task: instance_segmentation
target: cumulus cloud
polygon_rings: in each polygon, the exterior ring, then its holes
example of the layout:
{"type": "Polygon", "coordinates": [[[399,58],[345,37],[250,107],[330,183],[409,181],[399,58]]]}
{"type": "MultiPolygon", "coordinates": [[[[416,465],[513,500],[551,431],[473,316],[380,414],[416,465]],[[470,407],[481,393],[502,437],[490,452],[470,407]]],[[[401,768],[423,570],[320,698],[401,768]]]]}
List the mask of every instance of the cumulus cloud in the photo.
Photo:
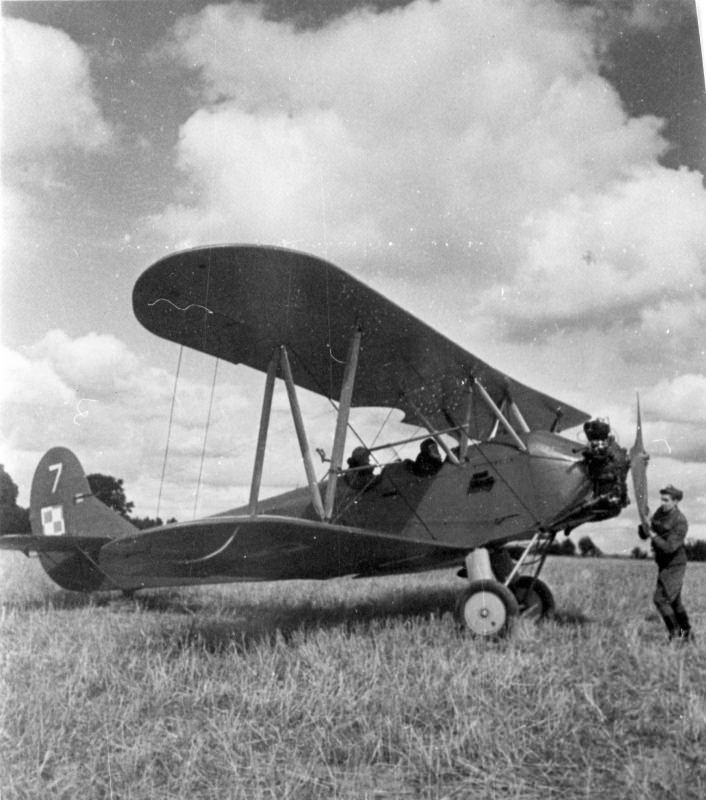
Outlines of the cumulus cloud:
{"type": "Polygon", "coordinates": [[[499,301],[494,291],[483,298],[495,312],[510,320],[517,331],[524,334],[527,323],[536,328],[558,320],[562,325],[596,326],[595,314],[602,322],[621,320],[635,316],[635,310],[656,309],[665,302],[691,301],[706,294],[706,242],[701,225],[706,216],[706,196],[699,175],[686,170],[674,171],[655,166],[638,170],[629,178],[614,181],[600,193],[569,194],[556,206],[526,222],[529,238],[525,263],[510,288],[499,301]],[[542,304],[542,299],[554,296],[559,302],[542,304]]]}
{"type": "Polygon", "coordinates": [[[671,380],[661,380],[645,397],[646,407],[653,416],[666,421],[687,421],[694,424],[703,425],[706,421],[706,376],[694,374],[682,374],[671,380]]]}
{"type": "Polygon", "coordinates": [[[130,384],[138,363],[137,357],[119,340],[114,335],[90,333],[77,339],[72,339],[63,331],[54,329],[48,332],[36,346],[25,348],[29,359],[50,366],[59,380],[80,396],[109,397],[131,388],[130,384]]]}
{"type": "Polygon", "coordinates": [[[589,39],[556,4],[437,3],[417,2],[391,13],[356,12],[318,31],[298,31],[288,24],[266,21],[254,6],[211,7],[177,28],[177,53],[203,75],[207,110],[199,112],[183,127],[178,154],[198,201],[174,206],[164,218],[165,231],[176,224],[195,238],[227,239],[243,235],[320,249],[324,244],[337,254],[386,257],[389,241],[415,257],[405,259],[405,271],[423,271],[438,255],[435,242],[449,242],[452,258],[446,267],[457,272],[471,269],[476,251],[488,275],[503,268],[508,255],[514,258],[517,224],[538,200],[551,203],[578,180],[604,181],[621,152],[653,153],[663,147],[651,122],[645,135],[626,126],[614,91],[596,75],[589,39]],[[597,166],[577,152],[588,123],[596,130],[596,149],[610,151],[597,166]],[[262,213],[263,200],[272,204],[274,214],[262,213]],[[600,107],[590,112],[595,95],[600,107]]]}
{"type": "Polygon", "coordinates": [[[109,143],[111,133],[93,97],[87,56],[66,33],[54,28],[15,18],[5,18],[3,22],[3,70],[2,91],[4,107],[13,111],[3,116],[3,148],[7,156],[27,157],[69,146],[89,151],[109,143]]]}
{"type": "Polygon", "coordinates": [[[525,337],[522,322],[605,325],[605,311],[635,316],[635,309],[704,291],[704,241],[702,230],[706,199],[699,174],[662,168],[657,161],[668,146],[655,117],[629,118],[615,90],[601,74],[594,22],[588,11],[565,8],[551,2],[417,2],[390,12],[356,11],[318,30],[298,30],[289,23],[266,20],[253,5],[212,6],[178,24],[172,52],[202,76],[204,106],[182,126],[177,155],[187,182],[183,201],[170,206],[155,222],[166,235],[188,231],[175,245],[228,240],[282,243],[329,255],[366,274],[378,270],[422,282],[431,270],[495,330],[498,321],[508,322],[507,332],[525,337]]]}

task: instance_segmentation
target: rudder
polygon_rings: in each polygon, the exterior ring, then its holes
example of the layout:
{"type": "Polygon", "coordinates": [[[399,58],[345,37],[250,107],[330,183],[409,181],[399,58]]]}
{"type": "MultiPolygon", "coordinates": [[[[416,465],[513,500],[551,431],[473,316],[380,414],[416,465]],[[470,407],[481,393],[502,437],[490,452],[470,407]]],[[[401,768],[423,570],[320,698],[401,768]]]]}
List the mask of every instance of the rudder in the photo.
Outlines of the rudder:
{"type": "MultiPolygon", "coordinates": [[[[46,452],[36,468],[31,488],[30,517],[32,532],[35,536],[63,536],[116,538],[136,532],[132,524],[92,495],[84,470],[75,454],[65,447],[55,447],[46,452]]],[[[98,550],[94,548],[67,552],[43,552],[39,554],[40,562],[49,576],[63,588],[78,591],[91,591],[102,587],[106,576],[97,568],[98,550]]]]}

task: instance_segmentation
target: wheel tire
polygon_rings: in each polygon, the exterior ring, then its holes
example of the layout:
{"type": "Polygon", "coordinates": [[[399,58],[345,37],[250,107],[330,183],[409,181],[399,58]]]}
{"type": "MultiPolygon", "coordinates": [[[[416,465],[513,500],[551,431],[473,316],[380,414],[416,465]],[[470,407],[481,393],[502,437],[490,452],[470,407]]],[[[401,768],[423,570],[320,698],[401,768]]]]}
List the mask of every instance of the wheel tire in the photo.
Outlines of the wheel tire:
{"type": "Polygon", "coordinates": [[[521,617],[538,621],[552,616],[555,609],[554,597],[548,586],[542,580],[534,579],[528,575],[522,575],[513,580],[509,587],[518,604],[521,617]]]}
{"type": "Polygon", "coordinates": [[[459,624],[475,638],[496,639],[508,635],[519,612],[518,604],[513,593],[500,582],[491,579],[474,581],[461,593],[456,604],[455,615],[459,624]]]}

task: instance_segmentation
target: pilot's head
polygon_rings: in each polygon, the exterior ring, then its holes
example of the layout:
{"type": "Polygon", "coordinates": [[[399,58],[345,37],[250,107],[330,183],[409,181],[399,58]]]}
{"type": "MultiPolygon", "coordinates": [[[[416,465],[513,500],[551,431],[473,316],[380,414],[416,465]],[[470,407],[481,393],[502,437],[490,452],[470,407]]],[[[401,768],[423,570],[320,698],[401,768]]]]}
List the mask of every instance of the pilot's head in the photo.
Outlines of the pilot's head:
{"type": "Polygon", "coordinates": [[[424,457],[430,460],[442,461],[442,458],[436,442],[433,438],[427,438],[421,443],[420,450],[424,457]]]}
{"type": "Polygon", "coordinates": [[[660,490],[660,502],[662,509],[669,510],[677,505],[677,503],[681,501],[683,497],[683,492],[671,484],[660,490]]]}
{"type": "Polygon", "coordinates": [[[370,452],[364,447],[355,447],[352,453],[348,460],[348,464],[351,468],[370,465],[370,452]]]}

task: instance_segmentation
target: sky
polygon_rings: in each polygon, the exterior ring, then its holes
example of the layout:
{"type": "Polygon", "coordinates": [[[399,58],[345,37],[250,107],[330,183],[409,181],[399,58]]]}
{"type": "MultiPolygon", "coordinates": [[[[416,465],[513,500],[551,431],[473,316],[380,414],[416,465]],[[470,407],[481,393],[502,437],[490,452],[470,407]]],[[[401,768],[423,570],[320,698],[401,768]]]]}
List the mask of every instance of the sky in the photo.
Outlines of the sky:
{"type": "MultiPolygon", "coordinates": [[[[658,488],[669,482],[682,488],[691,535],[706,539],[706,95],[694,0],[421,0],[364,5],[354,2],[177,2],[3,2],[2,7],[2,354],[0,459],[20,488],[19,503],[27,506],[33,470],[44,451],[58,443],[73,448],[88,471],[120,476],[137,515],[187,519],[237,506],[247,499],[265,376],[185,350],[175,391],[178,348],[147,333],[132,316],[131,293],[136,278],[155,260],[178,249],[217,243],[260,243],[291,247],[329,259],[508,375],[609,421],[620,442],[629,448],[635,436],[636,392],[640,396],[654,507],[658,488]]],[[[277,388],[262,494],[306,484],[285,395],[277,388]]],[[[634,505],[617,519],[589,529],[593,539],[608,551],[628,551],[638,543],[634,505]]],[[[312,447],[331,451],[334,416],[325,399],[302,398],[312,447]]],[[[382,414],[357,409],[352,421],[366,441],[398,437],[398,421],[381,433],[382,414]]]]}

